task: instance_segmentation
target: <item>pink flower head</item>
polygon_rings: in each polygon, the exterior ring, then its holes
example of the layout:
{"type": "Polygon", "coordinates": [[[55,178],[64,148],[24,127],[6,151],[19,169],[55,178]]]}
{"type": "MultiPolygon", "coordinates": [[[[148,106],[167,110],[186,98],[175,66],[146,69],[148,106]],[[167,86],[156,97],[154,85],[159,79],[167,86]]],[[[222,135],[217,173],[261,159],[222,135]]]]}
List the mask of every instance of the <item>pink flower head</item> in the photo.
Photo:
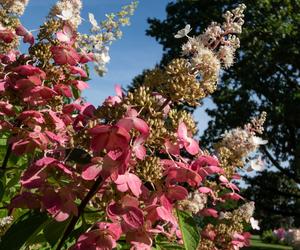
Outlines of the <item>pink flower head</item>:
{"type": "Polygon", "coordinates": [[[89,104],[88,102],[84,104],[81,108],[80,113],[85,116],[90,118],[94,117],[94,113],[96,110],[95,106],[93,106],[90,102],[89,104]]]}
{"type": "Polygon", "coordinates": [[[183,145],[184,147],[187,151],[189,153],[192,155],[196,155],[199,151],[199,146],[197,142],[192,138],[188,136],[188,133],[187,128],[184,122],[180,122],[179,125],[177,132],[177,135],[179,140],[183,145]]]}
{"type": "Polygon", "coordinates": [[[11,104],[7,101],[0,101],[0,115],[6,115],[11,116],[15,114],[15,112],[13,108],[13,105],[11,104]]]}
{"type": "Polygon", "coordinates": [[[213,229],[209,228],[206,227],[205,230],[202,231],[201,234],[202,237],[205,238],[210,239],[208,240],[213,241],[217,235],[217,234],[213,229]]]}
{"type": "Polygon", "coordinates": [[[82,91],[90,86],[85,82],[80,80],[74,80],[70,82],[71,84],[75,86],[78,90],[82,91]]]}
{"type": "Polygon", "coordinates": [[[230,193],[229,193],[222,195],[222,199],[227,200],[225,199],[234,200],[240,200],[240,199],[244,200],[244,198],[240,195],[234,192],[230,193]]]}
{"type": "Polygon", "coordinates": [[[188,195],[188,191],[184,187],[180,186],[169,186],[167,189],[166,193],[166,197],[172,202],[173,202],[186,199],[188,195]]]}
{"type": "Polygon", "coordinates": [[[30,127],[34,127],[33,128],[37,125],[40,125],[46,122],[45,121],[43,114],[41,112],[33,110],[27,110],[29,111],[24,111],[19,115],[18,119],[20,120],[25,124],[30,127]]]}
{"type": "Polygon", "coordinates": [[[250,244],[250,242],[251,234],[247,232],[242,234],[236,233],[234,233],[233,238],[233,240],[231,242],[233,246],[234,250],[237,250],[243,247],[251,245],[250,244]]]}
{"type": "Polygon", "coordinates": [[[193,162],[192,167],[193,170],[199,169],[201,167],[212,166],[219,167],[220,164],[217,158],[213,156],[205,155],[201,155],[197,160],[193,162]]]}
{"type": "Polygon", "coordinates": [[[79,62],[83,64],[85,64],[85,63],[94,61],[94,56],[92,52],[88,53],[82,51],[79,55],[80,56],[80,60],[79,62]]]}
{"type": "Polygon", "coordinates": [[[34,37],[31,32],[28,31],[24,26],[20,24],[16,29],[16,33],[18,36],[22,36],[23,37],[23,41],[24,43],[28,43],[32,46],[34,43],[34,37]]]}
{"type": "Polygon", "coordinates": [[[133,246],[129,249],[132,250],[151,250],[152,240],[150,235],[144,230],[142,229],[126,233],[126,241],[132,245],[133,246]]]}
{"type": "Polygon", "coordinates": [[[152,224],[154,224],[158,221],[162,221],[170,223],[173,225],[177,225],[176,219],[172,213],[172,209],[167,209],[163,206],[154,205],[149,207],[148,206],[147,211],[148,213],[146,219],[152,222],[152,224]]]}
{"type": "Polygon", "coordinates": [[[127,116],[124,118],[118,121],[117,126],[123,127],[125,129],[129,132],[132,128],[134,128],[139,131],[142,135],[148,135],[149,133],[149,127],[145,121],[137,117],[138,115],[137,111],[133,109],[131,109],[127,112],[127,116]]]}
{"type": "Polygon", "coordinates": [[[194,171],[190,169],[182,167],[171,167],[167,170],[166,175],[167,175],[166,179],[166,182],[168,185],[171,184],[178,182],[180,183],[185,182],[192,186],[196,187],[200,185],[200,183],[202,180],[201,176],[199,175],[194,171]]]}
{"type": "Polygon", "coordinates": [[[31,76],[36,75],[43,79],[47,76],[46,75],[44,71],[43,71],[39,68],[29,64],[27,65],[22,65],[15,68],[14,67],[14,71],[21,75],[26,76],[31,76]]]}
{"type": "Polygon", "coordinates": [[[82,173],[81,175],[84,180],[95,180],[99,175],[102,170],[103,161],[102,158],[98,157],[94,157],[92,160],[92,163],[90,163],[84,166],[83,169],[82,173]]]}
{"type": "Polygon", "coordinates": [[[48,157],[45,157],[37,161],[28,168],[26,169],[21,178],[21,183],[23,187],[28,188],[36,188],[41,186],[41,185],[47,177],[47,168],[53,168],[58,170],[68,175],[71,175],[72,173],[65,165],[57,161],[56,159],[48,157]]]}
{"type": "Polygon", "coordinates": [[[135,155],[138,159],[143,160],[145,158],[146,154],[146,149],[143,144],[144,144],[145,140],[144,136],[141,136],[137,137],[134,141],[132,148],[132,150],[135,154],[135,155]]]}
{"type": "Polygon", "coordinates": [[[114,96],[109,96],[109,97],[105,99],[104,104],[110,105],[113,106],[117,104],[117,103],[121,103],[122,102],[123,94],[121,86],[118,84],[115,85],[115,89],[116,95],[114,96]]]}
{"type": "Polygon", "coordinates": [[[199,172],[201,176],[205,176],[206,177],[208,175],[219,174],[219,173],[223,174],[224,172],[224,170],[222,168],[214,166],[206,166],[208,167],[204,167],[200,169],[199,169],[198,173],[199,172]]]}
{"type": "Polygon", "coordinates": [[[59,94],[66,97],[71,98],[73,95],[71,90],[69,86],[62,84],[57,84],[54,86],[54,90],[59,94]]]}
{"type": "Polygon", "coordinates": [[[60,45],[56,46],[52,46],[51,49],[52,54],[55,62],[56,63],[60,65],[68,64],[72,66],[72,65],[76,65],[79,62],[80,58],[78,54],[75,49],[68,45],[60,45]]]}
{"type": "Polygon", "coordinates": [[[139,197],[142,192],[141,188],[142,184],[142,181],[135,175],[131,173],[126,172],[124,175],[119,175],[117,179],[115,181],[116,186],[117,184],[117,189],[121,192],[127,192],[129,189],[132,193],[134,196],[139,197]]]}
{"type": "Polygon", "coordinates": [[[76,243],[71,249],[72,250],[85,250],[89,249],[100,250],[108,250],[116,248],[117,244],[116,242],[120,237],[122,232],[120,227],[118,224],[114,223],[104,223],[102,222],[97,224],[98,228],[96,228],[90,231],[85,233],[79,237],[76,243]]]}
{"type": "Polygon", "coordinates": [[[47,101],[57,94],[55,91],[48,87],[42,86],[37,86],[27,91],[24,91],[24,93],[22,93],[22,95],[24,102],[27,102],[33,105],[43,104],[47,103],[47,101]]]}
{"type": "Polygon", "coordinates": [[[47,110],[46,113],[48,113],[48,115],[51,121],[55,127],[56,130],[60,130],[65,128],[66,127],[65,124],[62,119],[58,116],[59,114],[51,110],[47,110]]]}
{"type": "Polygon", "coordinates": [[[201,187],[197,190],[201,193],[205,193],[206,194],[214,192],[211,190],[213,189],[211,189],[207,187],[201,187]]]}
{"type": "Polygon", "coordinates": [[[166,139],[164,145],[167,152],[175,156],[179,155],[180,153],[180,145],[176,143],[172,143],[170,140],[166,139]]]}
{"type": "Polygon", "coordinates": [[[117,126],[98,125],[93,128],[89,130],[89,132],[92,138],[91,141],[91,147],[94,152],[99,152],[103,150],[103,149],[107,149],[108,151],[118,149],[123,150],[127,148],[128,148],[129,143],[130,139],[130,135],[129,134],[124,128],[117,126]]]}
{"type": "Polygon", "coordinates": [[[211,217],[218,218],[218,214],[217,210],[210,208],[205,208],[201,210],[200,213],[202,216],[207,216],[211,217]]]}
{"type": "Polygon", "coordinates": [[[9,51],[5,54],[0,55],[0,60],[1,60],[3,64],[8,64],[13,62],[16,61],[17,57],[20,53],[19,51],[13,49],[9,51]]]}
{"type": "Polygon", "coordinates": [[[44,131],[45,135],[47,135],[47,136],[52,142],[57,143],[62,146],[65,146],[65,143],[67,139],[65,135],[63,134],[56,133],[58,134],[56,134],[50,131],[46,131],[48,130],[44,131]]]}
{"type": "Polygon", "coordinates": [[[82,109],[82,105],[80,103],[75,101],[76,102],[70,103],[72,104],[67,104],[63,106],[63,113],[67,114],[71,114],[76,111],[80,111],[82,109]]]}
{"type": "Polygon", "coordinates": [[[86,78],[87,78],[87,74],[85,70],[78,66],[70,66],[69,69],[70,67],[70,72],[73,74],[79,74],[81,77],[86,78]]]}
{"type": "Polygon", "coordinates": [[[129,196],[126,196],[121,199],[119,203],[117,203],[113,202],[108,205],[107,210],[107,214],[112,220],[116,220],[117,218],[121,219],[121,223],[122,231],[125,232],[133,231],[139,229],[143,226],[144,222],[144,216],[142,211],[138,206],[139,202],[133,198],[129,196]]]}
{"type": "Polygon", "coordinates": [[[128,147],[126,148],[113,150],[111,151],[104,157],[103,170],[101,174],[104,178],[112,174],[111,178],[116,181],[118,173],[119,174],[123,174],[127,171],[128,167],[131,157],[131,152],[128,147]]]}
{"type": "Polygon", "coordinates": [[[13,30],[8,29],[4,27],[0,24],[0,40],[1,40],[6,43],[10,43],[14,40],[15,36],[15,31],[13,30]]]}
{"type": "Polygon", "coordinates": [[[46,189],[44,192],[42,199],[42,202],[45,208],[52,216],[56,221],[63,221],[69,218],[70,215],[77,215],[78,211],[77,212],[77,207],[74,201],[76,197],[69,190],[63,189],[62,189],[57,192],[51,189],[46,189]]]}
{"type": "Polygon", "coordinates": [[[19,80],[15,82],[15,89],[22,91],[23,93],[25,92],[27,93],[31,91],[31,89],[37,86],[41,85],[41,81],[39,77],[35,76],[29,76],[28,78],[20,79],[19,80]]]}
{"type": "Polygon", "coordinates": [[[48,137],[42,132],[38,130],[41,128],[38,125],[35,129],[37,130],[32,132],[21,134],[20,133],[19,137],[13,137],[11,138],[10,143],[12,143],[12,149],[15,154],[19,156],[25,153],[31,153],[35,148],[39,148],[43,150],[45,150],[49,143],[48,137]]]}

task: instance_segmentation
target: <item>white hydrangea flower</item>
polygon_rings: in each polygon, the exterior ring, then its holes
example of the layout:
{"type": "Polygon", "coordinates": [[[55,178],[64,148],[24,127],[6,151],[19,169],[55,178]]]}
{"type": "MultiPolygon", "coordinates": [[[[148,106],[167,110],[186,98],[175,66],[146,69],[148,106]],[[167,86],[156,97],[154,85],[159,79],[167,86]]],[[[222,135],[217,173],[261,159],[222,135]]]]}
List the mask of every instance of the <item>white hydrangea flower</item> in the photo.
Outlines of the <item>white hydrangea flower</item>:
{"type": "Polygon", "coordinates": [[[259,224],[257,219],[256,221],[252,216],[250,219],[251,227],[255,230],[260,230],[259,224]]]}
{"type": "Polygon", "coordinates": [[[267,140],[263,140],[261,137],[253,136],[252,138],[253,144],[258,145],[256,146],[263,145],[264,145],[268,143],[268,141],[267,140]]]}
{"type": "Polygon", "coordinates": [[[186,27],[178,31],[176,35],[173,37],[177,38],[181,38],[187,36],[190,31],[192,30],[190,25],[188,24],[185,26],[186,27]]]}
{"type": "Polygon", "coordinates": [[[68,20],[70,20],[72,18],[73,14],[71,9],[66,9],[68,10],[62,10],[61,14],[60,14],[55,15],[65,21],[68,20]]]}
{"type": "Polygon", "coordinates": [[[262,159],[260,158],[262,157],[257,157],[259,158],[250,161],[250,167],[246,170],[251,171],[253,170],[258,171],[263,171],[265,166],[264,167],[264,163],[262,159]]]}
{"type": "Polygon", "coordinates": [[[90,13],[88,14],[89,20],[90,24],[91,22],[92,28],[92,32],[96,32],[100,30],[100,28],[94,16],[94,14],[90,13]]]}

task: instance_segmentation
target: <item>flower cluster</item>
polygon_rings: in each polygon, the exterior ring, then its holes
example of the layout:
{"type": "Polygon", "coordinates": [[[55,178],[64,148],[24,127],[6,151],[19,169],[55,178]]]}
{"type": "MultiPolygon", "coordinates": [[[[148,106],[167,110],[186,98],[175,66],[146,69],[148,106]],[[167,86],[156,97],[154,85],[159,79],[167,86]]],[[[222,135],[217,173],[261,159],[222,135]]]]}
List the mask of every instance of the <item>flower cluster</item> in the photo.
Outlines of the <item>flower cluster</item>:
{"type": "Polygon", "coordinates": [[[81,23],[82,19],[80,15],[80,11],[82,7],[82,3],[81,0],[59,0],[52,8],[49,14],[50,19],[51,18],[58,17],[68,22],[72,27],[76,29],[81,23]]]}
{"type": "Polygon", "coordinates": [[[29,1],[30,0],[1,0],[0,3],[1,8],[10,13],[14,15],[21,16],[24,12],[27,5],[29,1]]]}
{"type": "Polygon", "coordinates": [[[123,7],[121,11],[117,13],[107,14],[106,17],[107,19],[99,23],[97,21],[92,13],[89,13],[89,20],[92,26],[91,29],[91,34],[81,34],[78,41],[80,47],[85,49],[87,51],[92,52],[94,56],[95,70],[99,75],[105,74],[107,70],[105,65],[110,61],[109,52],[109,46],[113,41],[122,37],[122,32],[120,29],[121,26],[129,25],[129,16],[133,15],[134,11],[137,6],[137,2],[135,1],[130,4],[123,7]]]}
{"type": "MultiPolygon", "coordinates": [[[[99,25],[91,14],[90,19],[95,37],[101,37],[97,49],[83,47],[83,37],[87,46],[94,38],[78,34],[76,29],[80,21],[81,2],[73,0],[67,1],[61,0],[53,8],[47,20],[41,27],[36,40],[23,26],[5,26],[0,38],[3,43],[9,44],[15,39],[21,38],[30,45],[29,54],[22,54],[13,48],[1,54],[0,93],[0,134],[8,137],[6,153],[0,171],[10,170],[10,157],[17,156],[25,162],[15,173],[21,173],[20,185],[15,188],[6,206],[8,215],[17,219],[19,209],[29,209],[49,214],[49,221],[67,225],[57,241],[56,250],[72,245],[71,249],[112,249],[121,244],[129,244],[131,249],[149,249],[157,247],[164,241],[174,245],[187,244],[180,222],[180,211],[185,211],[204,222],[198,244],[199,249],[238,249],[248,244],[249,234],[243,232],[243,225],[252,221],[253,203],[248,203],[230,212],[226,211],[227,201],[243,201],[238,188],[233,181],[238,178],[236,162],[242,160],[262,142],[254,133],[261,132],[264,116],[247,125],[243,131],[237,130],[226,134],[213,153],[200,148],[199,143],[195,138],[196,125],[188,111],[177,110],[175,103],[182,102],[196,104],[199,99],[213,92],[221,63],[215,51],[217,46],[210,47],[203,44],[184,58],[175,59],[163,70],[155,69],[145,79],[145,85],[125,94],[120,86],[116,86],[116,95],[108,97],[100,107],[96,107],[80,98],[81,91],[88,87],[87,62],[95,61],[104,47],[118,32],[119,24],[128,22],[126,17],[135,7],[135,2],[118,13],[119,21],[115,21],[113,15],[108,15],[108,20],[99,25]],[[74,243],[71,233],[75,231],[81,234],[74,243]],[[92,220],[88,215],[93,213],[92,220]]],[[[239,7],[227,21],[226,32],[236,33],[242,15],[239,7]]],[[[38,245],[48,247],[50,242],[44,241],[38,245]]],[[[40,228],[41,232],[47,237],[47,230],[40,228]]]]}
{"type": "Polygon", "coordinates": [[[202,58],[201,53],[207,53],[206,47],[207,48],[214,51],[216,56],[224,66],[226,68],[230,67],[234,61],[234,54],[237,48],[239,48],[240,44],[238,37],[235,35],[242,32],[242,26],[244,22],[243,18],[244,14],[243,13],[246,7],[244,4],[240,4],[237,8],[231,11],[227,11],[223,16],[225,20],[222,25],[215,22],[212,22],[210,26],[206,29],[204,33],[196,37],[189,37],[188,34],[191,30],[189,24],[174,37],[179,38],[187,36],[189,40],[186,44],[183,45],[182,50],[183,55],[195,54],[194,65],[197,69],[197,62],[201,62],[202,58]]]}

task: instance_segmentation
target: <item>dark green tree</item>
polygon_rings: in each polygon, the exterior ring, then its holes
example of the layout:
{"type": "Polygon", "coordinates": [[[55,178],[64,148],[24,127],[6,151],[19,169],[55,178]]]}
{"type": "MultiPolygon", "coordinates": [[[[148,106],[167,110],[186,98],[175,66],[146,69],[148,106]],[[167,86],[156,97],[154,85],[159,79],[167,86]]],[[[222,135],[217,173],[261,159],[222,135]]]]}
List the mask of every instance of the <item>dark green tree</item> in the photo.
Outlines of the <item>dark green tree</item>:
{"type": "MultiPolygon", "coordinates": [[[[265,110],[268,114],[264,136],[269,142],[267,146],[261,148],[261,152],[266,159],[268,170],[253,178],[248,178],[247,181],[250,185],[246,193],[249,198],[255,198],[257,202],[257,210],[261,218],[278,215],[285,217],[287,212],[295,218],[299,215],[299,206],[300,164],[300,68],[300,0],[243,0],[247,6],[244,29],[241,38],[241,48],[235,58],[235,65],[223,73],[217,91],[212,95],[212,100],[216,104],[216,108],[206,110],[211,118],[208,128],[202,137],[203,144],[219,140],[221,134],[226,130],[245,124],[252,117],[265,110]],[[289,185],[279,185],[284,178],[289,185]],[[280,204],[274,208],[279,199],[281,200],[280,204]]],[[[182,39],[174,39],[173,35],[187,24],[190,24],[193,29],[191,35],[200,33],[213,20],[221,23],[220,13],[235,6],[242,1],[230,0],[181,0],[168,3],[166,9],[167,15],[166,20],[148,19],[150,26],[146,34],[153,37],[163,46],[164,52],[161,63],[162,67],[180,55],[182,39]]]]}

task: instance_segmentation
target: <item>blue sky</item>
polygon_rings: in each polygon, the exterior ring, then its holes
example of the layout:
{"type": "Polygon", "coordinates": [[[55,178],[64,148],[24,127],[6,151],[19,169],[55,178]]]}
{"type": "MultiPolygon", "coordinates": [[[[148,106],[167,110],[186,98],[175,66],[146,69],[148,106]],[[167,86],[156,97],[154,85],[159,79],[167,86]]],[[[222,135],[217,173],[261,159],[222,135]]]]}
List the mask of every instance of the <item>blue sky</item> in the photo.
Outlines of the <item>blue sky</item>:
{"type": "MultiPolygon", "coordinates": [[[[154,17],[163,20],[166,16],[165,8],[169,0],[140,0],[135,15],[131,17],[131,26],[123,28],[123,39],[114,42],[110,49],[110,54],[111,60],[108,66],[108,72],[104,77],[100,77],[93,73],[90,83],[90,88],[83,93],[87,100],[95,105],[100,105],[107,96],[114,94],[114,85],[117,83],[125,87],[130,83],[133,78],[147,68],[153,68],[160,60],[162,53],[162,46],[157,43],[154,39],[145,35],[145,32],[148,27],[147,18],[154,17]]],[[[30,0],[29,4],[25,13],[21,19],[25,27],[31,30],[37,29],[47,15],[50,8],[56,1],[54,0],[30,0]]],[[[82,17],[86,20],[89,12],[93,13],[98,21],[104,19],[106,13],[116,12],[124,5],[130,3],[130,0],[83,0],[84,7],[82,13],[82,17]]],[[[206,127],[209,119],[204,110],[205,108],[213,106],[209,99],[204,102],[204,106],[198,108],[194,114],[195,119],[198,121],[199,133],[201,134],[206,127]]],[[[80,31],[87,32],[90,23],[84,21],[80,28],[80,31]]]]}

